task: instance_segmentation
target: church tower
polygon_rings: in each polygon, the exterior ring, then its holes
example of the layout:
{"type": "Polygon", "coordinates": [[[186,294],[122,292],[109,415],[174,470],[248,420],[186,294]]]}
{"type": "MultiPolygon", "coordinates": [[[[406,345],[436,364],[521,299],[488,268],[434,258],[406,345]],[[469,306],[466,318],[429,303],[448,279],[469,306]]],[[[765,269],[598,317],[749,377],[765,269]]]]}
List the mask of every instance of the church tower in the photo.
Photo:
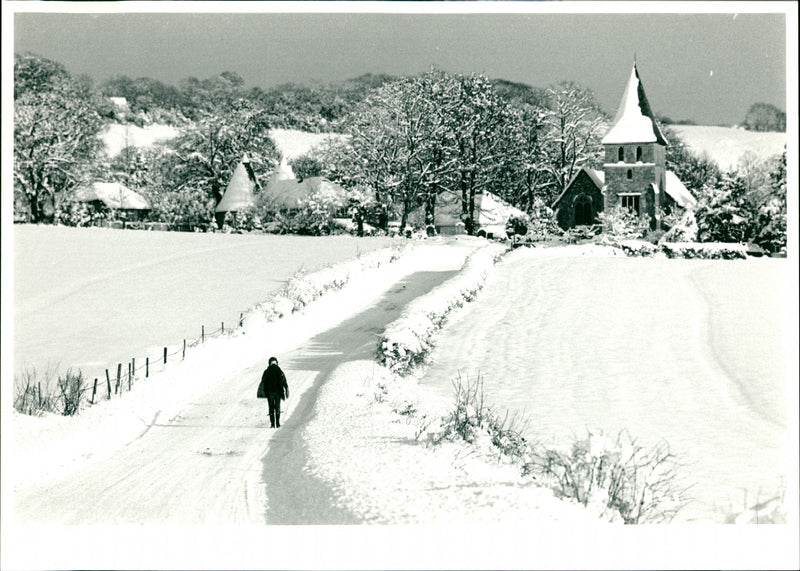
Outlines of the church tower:
{"type": "Polygon", "coordinates": [[[651,228],[660,228],[659,210],[665,205],[666,176],[665,157],[668,143],[660,129],[646,97],[635,62],[612,127],[602,140],[604,147],[604,208],[606,212],[616,207],[622,207],[649,219],[651,228]]]}

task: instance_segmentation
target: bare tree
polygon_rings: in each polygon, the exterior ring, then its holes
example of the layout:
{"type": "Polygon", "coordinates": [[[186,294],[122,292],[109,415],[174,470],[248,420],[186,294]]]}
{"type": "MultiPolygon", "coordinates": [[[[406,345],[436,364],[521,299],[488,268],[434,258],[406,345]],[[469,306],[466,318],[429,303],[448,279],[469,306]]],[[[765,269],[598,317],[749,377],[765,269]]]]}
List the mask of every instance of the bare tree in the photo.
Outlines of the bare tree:
{"type": "Polygon", "coordinates": [[[602,153],[602,147],[599,132],[603,119],[591,91],[570,82],[564,82],[548,90],[552,107],[546,111],[545,120],[547,127],[546,152],[548,156],[552,190],[548,202],[552,202],[562,191],[581,167],[599,160],[602,153]]]}

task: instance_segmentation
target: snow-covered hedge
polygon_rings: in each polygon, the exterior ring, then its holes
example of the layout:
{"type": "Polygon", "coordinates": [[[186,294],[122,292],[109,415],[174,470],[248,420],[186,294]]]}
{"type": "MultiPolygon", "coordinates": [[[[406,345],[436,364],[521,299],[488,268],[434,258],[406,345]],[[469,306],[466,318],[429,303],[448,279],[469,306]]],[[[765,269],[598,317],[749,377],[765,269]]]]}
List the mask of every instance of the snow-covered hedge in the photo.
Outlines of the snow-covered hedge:
{"type": "Polygon", "coordinates": [[[308,274],[300,273],[291,278],[285,287],[275,294],[267,301],[258,305],[252,310],[251,315],[258,315],[269,321],[273,321],[289,315],[300,310],[327,292],[340,290],[350,281],[351,277],[366,270],[373,269],[398,260],[406,251],[408,247],[407,243],[400,243],[394,247],[377,250],[360,256],[352,260],[346,261],[308,274]]]}
{"type": "Polygon", "coordinates": [[[395,371],[404,372],[422,361],[432,347],[434,334],[440,329],[449,313],[454,309],[473,299],[484,284],[489,272],[497,260],[508,251],[508,245],[494,243],[483,247],[469,256],[459,274],[411,303],[400,318],[386,328],[379,347],[379,361],[395,371]]]}
{"type": "Polygon", "coordinates": [[[667,256],[669,258],[706,259],[743,259],[747,258],[747,248],[744,244],[728,243],[664,243],[660,246],[667,256]]]}
{"type": "Polygon", "coordinates": [[[660,250],[657,246],[645,240],[621,240],[612,244],[622,250],[628,257],[653,257],[660,250]]]}
{"type": "Polygon", "coordinates": [[[746,259],[748,252],[748,247],[742,244],[726,243],[699,243],[695,242],[675,243],[662,242],[658,246],[644,240],[606,240],[600,242],[623,252],[627,257],[653,257],[659,254],[665,255],[669,258],[702,259],[746,259]]]}

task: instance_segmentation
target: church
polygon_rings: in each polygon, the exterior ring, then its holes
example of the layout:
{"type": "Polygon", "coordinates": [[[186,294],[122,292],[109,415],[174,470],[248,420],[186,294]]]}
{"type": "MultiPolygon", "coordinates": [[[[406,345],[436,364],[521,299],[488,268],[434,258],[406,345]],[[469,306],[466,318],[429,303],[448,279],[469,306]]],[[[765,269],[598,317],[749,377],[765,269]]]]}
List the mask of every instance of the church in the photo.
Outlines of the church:
{"type": "Polygon", "coordinates": [[[618,110],[611,127],[602,140],[604,151],[603,170],[597,170],[582,166],[553,204],[558,224],[564,230],[577,226],[597,224],[599,213],[617,207],[622,207],[648,219],[652,229],[661,228],[660,212],[669,212],[676,205],[682,208],[692,208],[697,204],[695,199],[674,173],[665,169],[667,142],[650,107],[635,62],[618,110]]]}

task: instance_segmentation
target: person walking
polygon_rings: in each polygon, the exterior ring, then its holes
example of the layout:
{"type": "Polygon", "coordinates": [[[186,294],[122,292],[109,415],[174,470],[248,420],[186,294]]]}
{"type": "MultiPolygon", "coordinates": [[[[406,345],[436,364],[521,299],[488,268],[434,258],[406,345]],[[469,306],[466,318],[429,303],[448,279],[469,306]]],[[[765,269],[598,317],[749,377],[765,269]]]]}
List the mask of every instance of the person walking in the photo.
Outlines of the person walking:
{"type": "Polygon", "coordinates": [[[285,374],[279,366],[277,358],[271,357],[268,362],[268,368],[264,370],[259,387],[258,392],[259,397],[264,396],[268,401],[270,421],[271,428],[275,428],[280,427],[280,401],[289,397],[289,390],[285,374]]]}

